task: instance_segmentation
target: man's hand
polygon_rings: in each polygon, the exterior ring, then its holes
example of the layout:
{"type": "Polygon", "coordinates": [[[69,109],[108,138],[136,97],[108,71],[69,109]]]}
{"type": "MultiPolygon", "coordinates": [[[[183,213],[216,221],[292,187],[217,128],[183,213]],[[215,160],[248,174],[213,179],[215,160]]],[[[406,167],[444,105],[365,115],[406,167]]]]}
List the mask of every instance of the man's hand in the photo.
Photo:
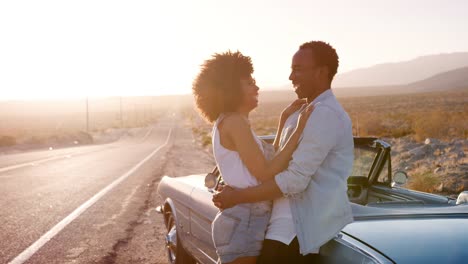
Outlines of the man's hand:
{"type": "Polygon", "coordinates": [[[236,197],[236,193],[237,191],[233,188],[229,186],[225,185],[220,192],[213,195],[213,199],[212,200],[215,206],[222,210],[233,207],[233,206],[237,205],[235,198],[236,197]]]}

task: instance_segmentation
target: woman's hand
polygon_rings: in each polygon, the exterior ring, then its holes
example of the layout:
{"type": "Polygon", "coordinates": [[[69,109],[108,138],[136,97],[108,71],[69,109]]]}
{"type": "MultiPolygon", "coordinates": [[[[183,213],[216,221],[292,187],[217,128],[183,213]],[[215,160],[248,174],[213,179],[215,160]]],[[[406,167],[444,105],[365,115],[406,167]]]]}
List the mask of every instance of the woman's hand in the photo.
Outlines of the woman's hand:
{"type": "Polygon", "coordinates": [[[299,116],[298,121],[296,128],[296,132],[301,134],[303,131],[310,115],[312,112],[314,108],[314,106],[312,105],[302,105],[299,116]]]}
{"type": "Polygon", "coordinates": [[[297,99],[290,104],[282,111],[280,119],[283,121],[284,121],[292,114],[298,110],[304,105],[306,104],[306,100],[304,99],[297,99]]]}

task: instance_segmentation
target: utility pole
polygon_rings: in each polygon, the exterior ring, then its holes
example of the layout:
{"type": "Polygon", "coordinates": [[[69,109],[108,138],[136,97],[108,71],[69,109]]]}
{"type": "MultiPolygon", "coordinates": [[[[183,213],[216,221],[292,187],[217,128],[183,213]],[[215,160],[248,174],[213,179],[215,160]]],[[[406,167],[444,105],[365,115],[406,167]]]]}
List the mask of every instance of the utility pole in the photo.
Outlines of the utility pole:
{"type": "Polygon", "coordinates": [[[120,124],[122,129],[123,127],[123,116],[122,101],[122,96],[120,96],[120,124]]]}
{"type": "Polygon", "coordinates": [[[86,131],[89,135],[89,99],[90,98],[86,97],[86,131]]]}
{"type": "Polygon", "coordinates": [[[136,127],[140,126],[139,125],[138,120],[138,116],[137,107],[135,103],[133,104],[134,112],[134,122],[133,126],[136,127]]]}

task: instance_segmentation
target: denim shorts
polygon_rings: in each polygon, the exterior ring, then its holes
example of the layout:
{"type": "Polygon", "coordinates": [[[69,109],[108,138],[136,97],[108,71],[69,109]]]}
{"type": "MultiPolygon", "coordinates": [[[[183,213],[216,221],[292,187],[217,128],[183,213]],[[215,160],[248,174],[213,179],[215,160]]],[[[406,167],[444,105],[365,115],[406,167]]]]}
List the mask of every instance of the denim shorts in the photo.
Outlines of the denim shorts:
{"type": "Polygon", "coordinates": [[[270,200],[265,202],[241,204],[224,210],[218,213],[212,223],[212,235],[217,254],[219,255],[218,263],[226,263],[231,262],[240,257],[259,256],[261,250],[267,227],[271,216],[272,204],[270,200]]]}

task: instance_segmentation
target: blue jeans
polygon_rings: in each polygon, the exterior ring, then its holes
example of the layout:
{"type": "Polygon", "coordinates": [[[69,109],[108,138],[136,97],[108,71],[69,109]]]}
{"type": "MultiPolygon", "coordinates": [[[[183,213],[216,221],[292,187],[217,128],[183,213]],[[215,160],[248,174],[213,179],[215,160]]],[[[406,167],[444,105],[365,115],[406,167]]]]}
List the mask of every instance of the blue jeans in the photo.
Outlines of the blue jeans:
{"type": "Polygon", "coordinates": [[[259,256],[261,251],[268,223],[271,215],[272,202],[270,201],[256,203],[240,204],[222,211],[218,212],[212,224],[212,231],[213,241],[219,258],[218,262],[223,263],[231,262],[240,257],[255,256],[259,256]]]}

